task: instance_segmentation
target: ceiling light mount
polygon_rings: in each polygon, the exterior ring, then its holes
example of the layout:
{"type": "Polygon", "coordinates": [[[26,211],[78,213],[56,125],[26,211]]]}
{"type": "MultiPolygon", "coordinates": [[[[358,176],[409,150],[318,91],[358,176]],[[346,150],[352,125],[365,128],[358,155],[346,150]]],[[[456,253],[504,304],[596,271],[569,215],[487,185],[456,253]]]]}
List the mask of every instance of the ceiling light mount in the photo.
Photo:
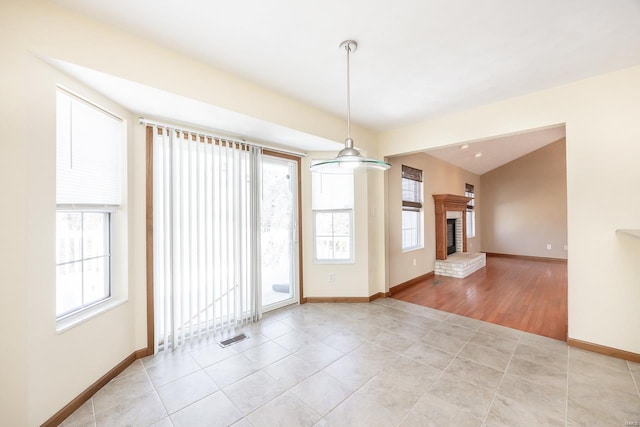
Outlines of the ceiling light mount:
{"type": "Polygon", "coordinates": [[[334,173],[349,173],[355,169],[378,170],[385,170],[390,168],[390,164],[379,160],[363,157],[359,151],[354,146],[354,142],[351,137],[350,96],[350,54],[356,51],[358,46],[357,42],[353,40],[346,40],[339,44],[340,49],[345,51],[347,56],[347,137],[345,140],[345,148],[340,151],[335,159],[323,161],[313,164],[310,168],[311,172],[334,173]]]}

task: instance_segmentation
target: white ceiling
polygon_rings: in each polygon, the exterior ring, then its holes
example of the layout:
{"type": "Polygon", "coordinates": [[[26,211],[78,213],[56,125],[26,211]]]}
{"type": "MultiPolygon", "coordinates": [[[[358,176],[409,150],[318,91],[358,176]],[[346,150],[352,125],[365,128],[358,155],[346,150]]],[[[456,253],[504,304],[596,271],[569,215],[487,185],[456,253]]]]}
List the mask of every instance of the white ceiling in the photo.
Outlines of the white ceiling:
{"type": "MultiPolygon", "coordinates": [[[[297,0],[188,0],[174,1],[142,0],[46,0],[70,8],[299,100],[340,116],[346,116],[345,74],[346,58],[338,46],[344,39],[355,39],[360,45],[351,58],[352,120],[373,130],[382,131],[607,72],[640,64],[640,0],[482,0],[396,0],[392,1],[350,0],[303,1],[297,0]]],[[[202,121],[177,116],[178,110],[151,111],[158,103],[145,102],[139,97],[125,97],[131,83],[68,64],[66,71],[83,81],[102,86],[99,90],[134,112],[170,118],[268,141],[276,141],[305,150],[337,150],[337,144],[240,115],[232,117],[217,107],[182,98],[181,102],[190,102],[190,109],[199,108],[202,121]],[[214,110],[228,120],[223,123],[212,123],[208,118],[214,110]],[[295,143],[301,137],[306,138],[308,145],[295,143]]],[[[490,149],[490,142],[475,142],[473,148],[482,147],[483,157],[472,163],[459,151],[444,149],[438,154],[471,170],[484,171],[491,156],[497,156],[493,165],[527,153],[512,147],[521,143],[522,135],[518,138],[501,140],[500,149],[490,149]]],[[[169,105],[175,95],[142,86],[136,89],[151,95],[152,90],[169,105]]],[[[545,141],[522,146],[535,147],[545,141]]]]}
{"type": "Polygon", "coordinates": [[[560,125],[552,127],[534,130],[522,133],[479,141],[453,145],[427,151],[428,154],[476,174],[481,175],[520,157],[565,137],[565,125],[560,125]]]}

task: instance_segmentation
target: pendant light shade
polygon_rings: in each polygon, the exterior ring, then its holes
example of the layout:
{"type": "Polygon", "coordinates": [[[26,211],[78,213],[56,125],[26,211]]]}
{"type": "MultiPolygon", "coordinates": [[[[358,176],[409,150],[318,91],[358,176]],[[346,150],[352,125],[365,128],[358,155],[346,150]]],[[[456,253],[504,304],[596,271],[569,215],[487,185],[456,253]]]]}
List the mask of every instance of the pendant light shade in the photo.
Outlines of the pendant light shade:
{"type": "Polygon", "coordinates": [[[390,168],[390,164],[383,161],[365,157],[355,148],[350,133],[350,66],[349,62],[351,53],[357,49],[357,43],[352,40],[346,40],[340,44],[340,49],[345,49],[347,56],[347,137],[345,140],[345,148],[340,151],[335,159],[321,161],[312,165],[309,169],[313,172],[332,173],[338,174],[343,173],[350,173],[354,170],[358,169],[371,170],[386,170],[390,168]]]}

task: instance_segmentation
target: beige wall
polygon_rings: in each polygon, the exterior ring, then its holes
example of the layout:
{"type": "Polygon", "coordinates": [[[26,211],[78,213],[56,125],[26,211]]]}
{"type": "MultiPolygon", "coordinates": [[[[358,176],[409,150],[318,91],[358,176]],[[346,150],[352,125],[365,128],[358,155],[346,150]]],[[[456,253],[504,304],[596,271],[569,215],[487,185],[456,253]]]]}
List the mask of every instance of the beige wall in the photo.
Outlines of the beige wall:
{"type": "MultiPolygon", "coordinates": [[[[479,176],[450,164],[424,153],[406,155],[390,158],[391,168],[387,173],[388,186],[387,190],[388,200],[387,212],[389,233],[388,242],[389,270],[389,286],[392,287],[424,274],[434,271],[435,257],[435,211],[433,194],[446,194],[465,195],[465,182],[474,185],[477,199],[476,204],[477,217],[476,221],[477,225],[482,217],[482,204],[479,197],[483,192],[479,176]],[[402,238],[401,234],[402,216],[401,171],[403,164],[423,171],[423,186],[424,248],[406,252],[402,252],[402,238]],[[414,258],[417,263],[413,265],[414,258]]],[[[481,251],[481,234],[478,228],[475,238],[469,238],[467,244],[467,251],[481,251]]]]}
{"type": "Polygon", "coordinates": [[[482,187],[482,219],[480,223],[483,237],[483,252],[567,259],[567,253],[563,248],[567,243],[567,207],[565,139],[562,139],[482,175],[480,179],[482,187]],[[551,250],[547,250],[547,244],[551,244],[551,250]]]}
{"type": "Polygon", "coordinates": [[[636,308],[640,297],[639,274],[640,240],[615,233],[618,228],[640,228],[640,200],[637,196],[637,184],[640,180],[638,161],[640,157],[640,119],[640,66],[626,69],[450,115],[427,121],[380,134],[380,155],[389,156],[441,146],[512,134],[529,130],[566,123],[568,254],[568,337],[633,352],[640,353],[640,343],[637,332],[640,328],[640,311],[636,308]]]}
{"type": "MultiPolygon", "coordinates": [[[[144,128],[134,123],[135,116],[53,69],[37,57],[51,57],[94,69],[329,139],[342,141],[345,131],[344,118],[331,115],[105,25],[45,1],[8,0],[0,3],[0,44],[5,65],[0,70],[3,97],[1,103],[5,140],[0,146],[0,198],[1,226],[0,252],[3,267],[0,272],[4,295],[1,301],[0,327],[9,351],[0,351],[0,418],[3,424],[19,426],[41,424],[95,381],[134,351],[146,347],[145,254],[145,228],[144,205],[145,183],[144,128]],[[108,105],[129,119],[129,181],[128,302],[61,334],[55,332],[54,218],[55,206],[55,84],[61,82],[89,98],[108,105]]],[[[382,215],[374,225],[369,220],[369,194],[382,194],[382,180],[364,176],[358,179],[356,209],[358,243],[355,263],[336,272],[336,287],[326,290],[326,276],[316,270],[307,257],[303,258],[307,295],[364,296],[385,285],[382,279],[367,280],[372,256],[367,245],[369,231],[383,229],[382,215]]],[[[352,133],[357,145],[375,156],[377,135],[354,125],[352,133]]],[[[302,186],[308,181],[308,164],[304,164],[302,186]]],[[[304,238],[308,242],[310,230],[305,225],[304,238]]],[[[306,204],[303,222],[311,206],[306,204]]]]}

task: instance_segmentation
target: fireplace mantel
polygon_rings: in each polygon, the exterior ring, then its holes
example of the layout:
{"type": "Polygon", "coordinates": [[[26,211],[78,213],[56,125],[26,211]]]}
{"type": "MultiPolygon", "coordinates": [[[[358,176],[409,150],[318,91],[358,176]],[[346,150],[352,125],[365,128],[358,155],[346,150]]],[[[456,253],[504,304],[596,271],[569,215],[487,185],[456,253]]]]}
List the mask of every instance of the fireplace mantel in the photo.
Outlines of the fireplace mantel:
{"type": "Polygon", "coordinates": [[[463,231],[462,235],[463,243],[463,252],[467,252],[466,221],[466,214],[467,204],[472,198],[463,196],[448,194],[434,194],[433,197],[435,203],[436,253],[436,260],[447,260],[447,244],[446,240],[447,232],[447,211],[458,211],[462,212],[462,223],[463,231]]]}

